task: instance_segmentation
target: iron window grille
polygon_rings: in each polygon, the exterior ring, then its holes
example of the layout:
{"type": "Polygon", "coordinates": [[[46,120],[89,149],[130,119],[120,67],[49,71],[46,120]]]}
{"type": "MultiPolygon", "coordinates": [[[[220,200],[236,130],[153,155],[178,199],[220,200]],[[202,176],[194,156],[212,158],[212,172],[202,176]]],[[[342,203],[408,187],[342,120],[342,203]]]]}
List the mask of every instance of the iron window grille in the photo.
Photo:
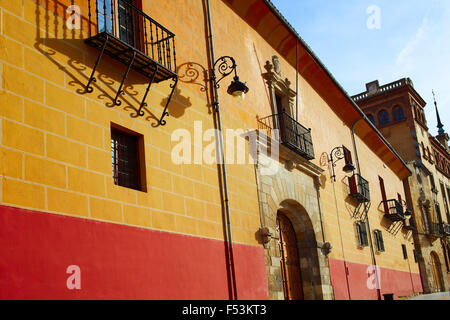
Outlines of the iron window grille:
{"type": "Polygon", "coordinates": [[[357,223],[356,221],[356,228],[358,241],[358,245],[362,247],[364,247],[368,246],[368,239],[366,223],[362,221],[358,221],[357,223]]]}
{"type": "Polygon", "coordinates": [[[374,237],[375,241],[376,249],[378,252],[383,252],[385,251],[384,242],[381,230],[374,230],[374,237]]]}
{"type": "Polygon", "coordinates": [[[139,158],[140,158],[139,149],[139,141],[140,137],[137,135],[130,134],[115,128],[111,128],[111,143],[112,165],[112,175],[114,183],[115,184],[120,186],[143,191],[141,180],[141,168],[139,158]]]}

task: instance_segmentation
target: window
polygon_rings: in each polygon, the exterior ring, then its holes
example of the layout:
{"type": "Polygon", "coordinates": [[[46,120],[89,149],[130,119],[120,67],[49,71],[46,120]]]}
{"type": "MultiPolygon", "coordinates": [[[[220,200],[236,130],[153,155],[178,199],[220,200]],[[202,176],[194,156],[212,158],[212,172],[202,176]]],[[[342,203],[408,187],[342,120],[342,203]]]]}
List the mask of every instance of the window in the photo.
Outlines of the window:
{"type": "Polygon", "coordinates": [[[370,114],[366,116],[368,117],[368,118],[372,123],[374,125],[376,125],[374,116],[370,114]]]}
{"type": "Polygon", "coordinates": [[[407,250],[406,245],[402,244],[403,257],[405,260],[408,259],[407,250]]]}
{"type": "Polygon", "coordinates": [[[395,106],[393,109],[393,115],[394,121],[398,121],[404,119],[405,119],[405,117],[403,109],[401,106],[395,106]]]}
{"type": "Polygon", "coordinates": [[[111,0],[97,0],[98,20],[98,24],[99,32],[103,32],[108,31],[106,32],[112,33],[113,29],[113,18],[111,17],[112,5],[111,0]]]}
{"type": "Polygon", "coordinates": [[[137,30],[135,30],[138,24],[138,12],[134,7],[141,9],[141,0],[97,0],[98,16],[98,22],[99,32],[103,32],[106,31],[114,35],[131,46],[135,46],[135,43],[140,43],[138,38],[136,39],[137,30]]]}
{"type": "Polygon", "coordinates": [[[427,157],[430,162],[433,163],[432,156],[429,148],[428,145],[426,149],[427,151],[427,157]]]}
{"type": "Polygon", "coordinates": [[[430,185],[433,192],[436,192],[437,190],[435,183],[434,177],[433,174],[430,174],[429,177],[430,181],[430,185]]]}
{"type": "Polygon", "coordinates": [[[382,231],[380,230],[374,230],[374,237],[375,241],[376,249],[378,252],[384,252],[385,250],[384,243],[382,235],[382,231]]]}
{"type": "Polygon", "coordinates": [[[145,163],[143,148],[143,136],[125,129],[114,126],[111,129],[111,143],[112,165],[112,173],[114,184],[124,187],[138,190],[145,191],[145,180],[144,165],[141,166],[140,163],[145,163]]]}
{"type": "MultiPolygon", "coordinates": [[[[446,187],[447,193],[447,201],[450,201],[450,188],[446,187]]],[[[447,217],[447,222],[450,223],[450,211],[449,214],[447,217]]]]}
{"type": "Polygon", "coordinates": [[[443,199],[445,209],[447,220],[448,221],[450,220],[448,220],[450,216],[448,204],[446,195],[446,191],[444,186],[443,183],[440,183],[442,197],[443,199]]]}
{"type": "Polygon", "coordinates": [[[362,221],[358,221],[357,223],[356,221],[356,228],[358,240],[358,245],[363,247],[368,246],[368,240],[366,223],[362,221]]]}
{"type": "Polygon", "coordinates": [[[282,100],[281,94],[280,96],[277,92],[275,95],[275,97],[276,107],[278,111],[278,113],[280,113],[284,111],[282,100]]]}
{"type": "Polygon", "coordinates": [[[450,272],[450,266],[449,262],[450,257],[449,256],[450,252],[447,250],[449,250],[448,246],[444,244],[442,247],[444,255],[444,259],[446,266],[447,272],[450,272]]]}
{"type": "Polygon", "coordinates": [[[421,143],[423,158],[427,160],[428,159],[427,156],[427,152],[426,150],[423,142],[421,142],[421,143]]]}
{"type": "Polygon", "coordinates": [[[379,112],[378,117],[380,126],[382,126],[388,124],[390,121],[388,112],[385,110],[383,110],[379,112]]]}

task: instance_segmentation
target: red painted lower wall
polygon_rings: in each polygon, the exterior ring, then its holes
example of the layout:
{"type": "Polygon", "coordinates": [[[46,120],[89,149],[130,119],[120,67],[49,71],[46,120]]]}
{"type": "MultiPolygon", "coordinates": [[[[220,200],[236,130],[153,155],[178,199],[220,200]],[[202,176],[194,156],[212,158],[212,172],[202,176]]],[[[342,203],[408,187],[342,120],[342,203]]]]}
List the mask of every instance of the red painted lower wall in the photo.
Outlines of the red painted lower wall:
{"type": "MultiPolygon", "coordinates": [[[[227,277],[224,242],[220,241],[151,230],[58,215],[0,206],[0,299],[229,299],[229,289],[227,277]],[[71,265],[79,266],[81,271],[81,289],[68,290],[66,283],[71,274],[66,273],[67,267],[71,265]]],[[[238,299],[268,299],[267,280],[263,248],[243,245],[234,245],[234,260],[238,295],[238,299]]]]}
{"type": "MultiPolygon", "coordinates": [[[[355,263],[334,259],[329,259],[330,274],[336,300],[377,300],[377,292],[376,288],[370,289],[371,283],[375,283],[372,269],[368,269],[369,265],[355,263]],[[347,276],[345,270],[347,266],[347,276]]],[[[383,294],[394,294],[395,299],[401,296],[407,296],[419,292],[423,292],[420,276],[418,273],[412,273],[380,267],[379,273],[381,297],[383,300],[383,294]]]]}

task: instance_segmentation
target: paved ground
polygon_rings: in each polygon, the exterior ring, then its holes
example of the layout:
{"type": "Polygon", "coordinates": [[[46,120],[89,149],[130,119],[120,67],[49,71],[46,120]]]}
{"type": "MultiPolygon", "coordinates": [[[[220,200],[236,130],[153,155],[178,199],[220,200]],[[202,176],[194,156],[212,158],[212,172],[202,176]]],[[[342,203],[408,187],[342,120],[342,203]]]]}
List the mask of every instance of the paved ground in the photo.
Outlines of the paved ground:
{"type": "Polygon", "coordinates": [[[450,292],[443,292],[439,293],[429,294],[417,296],[409,299],[407,300],[450,300],[450,292]]]}

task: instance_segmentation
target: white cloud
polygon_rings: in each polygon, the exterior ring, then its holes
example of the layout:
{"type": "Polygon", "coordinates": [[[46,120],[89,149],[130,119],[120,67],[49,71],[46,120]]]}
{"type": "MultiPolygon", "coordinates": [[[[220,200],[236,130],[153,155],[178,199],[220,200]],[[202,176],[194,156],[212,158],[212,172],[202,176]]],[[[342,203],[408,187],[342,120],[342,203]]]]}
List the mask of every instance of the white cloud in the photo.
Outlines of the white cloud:
{"type": "Polygon", "coordinates": [[[399,53],[397,56],[396,63],[398,69],[406,71],[411,70],[413,66],[412,64],[416,62],[414,54],[417,49],[420,45],[422,43],[426,40],[428,34],[431,28],[428,22],[428,18],[426,17],[422,20],[422,24],[417,31],[415,35],[405,46],[399,53]]]}

